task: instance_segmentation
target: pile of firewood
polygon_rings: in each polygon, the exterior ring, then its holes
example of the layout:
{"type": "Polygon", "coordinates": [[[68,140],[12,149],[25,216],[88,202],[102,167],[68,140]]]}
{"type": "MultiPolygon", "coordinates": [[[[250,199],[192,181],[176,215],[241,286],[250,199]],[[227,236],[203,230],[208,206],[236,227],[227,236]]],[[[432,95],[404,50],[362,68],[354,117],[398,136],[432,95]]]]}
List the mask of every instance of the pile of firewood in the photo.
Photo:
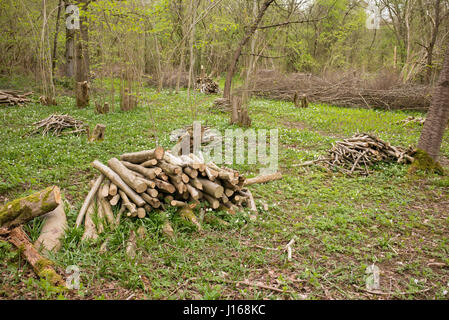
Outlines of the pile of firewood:
{"type": "Polygon", "coordinates": [[[201,93],[210,94],[218,94],[220,91],[218,83],[217,83],[211,78],[207,76],[203,76],[205,77],[201,77],[197,78],[195,88],[201,92],[201,93]]]}
{"type": "Polygon", "coordinates": [[[88,126],[81,121],[74,118],[68,115],[53,114],[46,118],[40,121],[33,123],[33,127],[34,125],[36,129],[28,134],[32,135],[40,133],[45,136],[51,134],[55,136],[59,136],[62,134],[75,134],[87,132],[88,126]],[[70,131],[63,131],[67,129],[74,129],[70,131]]]}
{"type": "Polygon", "coordinates": [[[412,156],[414,152],[411,148],[405,149],[398,147],[392,146],[388,143],[372,135],[363,133],[354,135],[353,137],[336,142],[329,151],[327,156],[322,156],[316,160],[308,161],[298,166],[304,166],[316,163],[320,163],[327,167],[335,168],[343,173],[351,175],[354,173],[358,173],[362,175],[370,175],[369,167],[378,162],[385,162],[410,163],[414,160],[412,156]]]}
{"type": "Polygon", "coordinates": [[[31,95],[32,93],[33,92],[21,93],[20,92],[13,90],[0,90],[0,105],[19,105],[24,104],[30,102],[30,101],[27,97],[31,95]]]}
{"type": "MultiPolygon", "coordinates": [[[[123,154],[119,159],[111,158],[106,165],[96,160],[92,164],[101,174],[92,185],[78,216],[76,224],[80,226],[85,216],[85,238],[95,238],[97,233],[101,233],[104,228],[103,223],[108,223],[112,227],[118,224],[122,216],[143,218],[155,209],[165,209],[166,205],[183,209],[192,209],[199,205],[201,201],[205,201],[210,208],[223,210],[233,214],[244,205],[256,211],[254,201],[249,190],[244,189],[246,179],[236,171],[228,168],[221,168],[212,163],[205,163],[201,157],[193,154],[176,156],[169,152],[165,152],[161,146],[155,149],[133,153],[123,154]],[[95,227],[93,216],[96,205],[100,223],[95,227]],[[121,208],[115,217],[112,209],[115,205],[121,208]]],[[[191,213],[186,217],[197,225],[196,217],[191,213]]]]}

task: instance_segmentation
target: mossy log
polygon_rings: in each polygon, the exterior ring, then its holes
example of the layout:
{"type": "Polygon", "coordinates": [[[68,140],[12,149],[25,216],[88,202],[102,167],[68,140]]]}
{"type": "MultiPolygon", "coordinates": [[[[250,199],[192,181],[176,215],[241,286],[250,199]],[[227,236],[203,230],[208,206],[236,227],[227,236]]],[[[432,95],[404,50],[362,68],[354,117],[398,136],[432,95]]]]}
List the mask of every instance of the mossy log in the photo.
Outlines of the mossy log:
{"type": "Polygon", "coordinates": [[[23,230],[21,226],[15,228],[10,232],[8,240],[20,250],[22,255],[30,264],[37,275],[41,278],[43,278],[50,282],[54,286],[63,286],[64,284],[63,279],[55,270],[52,266],[52,262],[45,258],[43,258],[29,240],[27,236],[23,230]]]}
{"type": "Polygon", "coordinates": [[[0,208],[0,227],[13,228],[29,221],[37,217],[52,211],[61,204],[60,188],[56,186],[52,186],[26,197],[14,200],[5,204],[4,206],[0,208]]]}

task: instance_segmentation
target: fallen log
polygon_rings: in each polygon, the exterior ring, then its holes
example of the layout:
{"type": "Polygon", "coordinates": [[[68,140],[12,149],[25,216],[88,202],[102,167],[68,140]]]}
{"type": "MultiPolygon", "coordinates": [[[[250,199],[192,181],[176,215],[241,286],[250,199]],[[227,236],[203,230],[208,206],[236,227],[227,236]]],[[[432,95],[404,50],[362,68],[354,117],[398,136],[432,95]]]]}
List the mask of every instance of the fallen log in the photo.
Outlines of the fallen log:
{"type": "Polygon", "coordinates": [[[30,264],[37,275],[41,278],[45,279],[50,282],[51,285],[56,286],[63,286],[64,284],[63,279],[55,270],[52,266],[52,262],[45,258],[43,258],[29,240],[27,236],[23,230],[21,226],[12,229],[7,240],[14,245],[20,250],[22,255],[26,260],[30,264]]]}
{"type": "Polygon", "coordinates": [[[279,172],[276,173],[267,175],[262,175],[254,178],[246,179],[245,183],[244,181],[244,186],[248,186],[248,185],[265,183],[273,181],[282,179],[282,174],[279,172]]]}
{"type": "Polygon", "coordinates": [[[29,221],[36,217],[41,216],[56,209],[61,203],[60,189],[56,186],[52,186],[26,197],[14,200],[5,204],[4,206],[0,208],[0,227],[13,228],[29,221]]]}

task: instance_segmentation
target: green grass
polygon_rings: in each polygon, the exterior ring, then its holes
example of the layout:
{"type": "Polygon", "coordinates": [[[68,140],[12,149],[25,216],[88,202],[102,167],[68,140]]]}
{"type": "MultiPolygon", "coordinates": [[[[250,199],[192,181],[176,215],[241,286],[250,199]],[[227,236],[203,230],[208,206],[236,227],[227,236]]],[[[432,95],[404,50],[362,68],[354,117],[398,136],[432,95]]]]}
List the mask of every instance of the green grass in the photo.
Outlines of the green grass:
{"type": "MultiPolygon", "coordinates": [[[[12,199],[53,184],[60,186],[67,202],[66,209],[69,225],[61,250],[51,256],[62,275],[68,266],[77,265],[81,271],[81,289],[62,293],[37,278],[7,242],[0,242],[0,297],[39,299],[108,299],[112,298],[163,299],[371,299],[447,299],[449,277],[448,178],[444,176],[409,176],[405,165],[382,164],[368,177],[348,177],[316,167],[296,167],[292,165],[323,155],[334,140],[360,132],[371,132],[395,145],[416,145],[422,127],[411,125],[405,127],[396,123],[411,113],[339,108],[325,105],[312,105],[307,109],[295,109],[292,103],[259,99],[251,100],[250,113],[255,129],[279,128],[279,163],[284,179],[263,185],[251,186],[260,214],[255,222],[244,211],[232,217],[221,212],[207,214],[216,215],[229,222],[229,226],[204,223],[202,233],[178,217],[174,211],[169,212],[175,231],[176,239],[170,240],[161,235],[162,214],[153,214],[142,220],[123,220],[119,228],[105,233],[94,243],[81,243],[82,230],[74,229],[74,221],[88,190],[88,183],[97,173],[89,164],[96,159],[104,162],[125,152],[136,151],[154,147],[157,140],[164,147],[170,147],[169,135],[172,130],[193,124],[192,104],[199,110],[196,119],[223,132],[228,128],[229,116],[225,114],[211,114],[208,110],[215,97],[196,94],[190,101],[185,91],[175,94],[145,89],[146,102],[131,112],[115,111],[107,115],[96,115],[92,108],[77,110],[73,99],[62,96],[58,98],[58,106],[44,106],[34,103],[21,107],[1,107],[0,197],[12,199]],[[92,127],[99,122],[107,125],[105,142],[89,144],[85,136],[41,137],[21,137],[31,130],[31,124],[56,112],[68,114],[85,121],[92,127]],[[390,295],[374,295],[365,291],[366,267],[374,262],[380,268],[381,288],[390,295]],[[146,229],[146,238],[138,240],[138,254],[132,261],[125,254],[126,240],[131,229],[137,230],[141,225],[146,229]],[[293,260],[288,262],[285,246],[293,237],[297,240],[293,247],[293,260]],[[237,283],[244,281],[279,288],[283,293],[237,283]],[[99,247],[107,241],[108,249],[103,253],[99,247]]],[[[258,175],[259,165],[235,165],[236,169],[248,176],[258,175]]],[[[41,224],[38,218],[25,227],[32,240],[38,237],[41,224]]],[[[441,153],[449,158],[449,137],[445,135],[441,153]]]]}

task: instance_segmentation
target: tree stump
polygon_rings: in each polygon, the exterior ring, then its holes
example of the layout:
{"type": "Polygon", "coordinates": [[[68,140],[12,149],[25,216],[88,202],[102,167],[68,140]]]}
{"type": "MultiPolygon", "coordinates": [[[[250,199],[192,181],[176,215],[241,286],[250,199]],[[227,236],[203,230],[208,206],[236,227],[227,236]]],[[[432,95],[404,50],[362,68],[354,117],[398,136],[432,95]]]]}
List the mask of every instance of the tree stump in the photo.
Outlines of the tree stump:
{"type": "Polygon", "coordinates": [[[89,104],[89,85],[87,81],[82,81],[84,82],[77,82],[76,87],[76,99],[77,107],[80,108],[84,108],[88,106],[89,104]]]}
{"type": "Polygon", "coordinates": [[[92,133],[88,132],[88,141],[91,142],[99,141],[103,141],[105,136],[105,132],[106,126],[102,124],[97,124],[94,129],[92,133]]]}

